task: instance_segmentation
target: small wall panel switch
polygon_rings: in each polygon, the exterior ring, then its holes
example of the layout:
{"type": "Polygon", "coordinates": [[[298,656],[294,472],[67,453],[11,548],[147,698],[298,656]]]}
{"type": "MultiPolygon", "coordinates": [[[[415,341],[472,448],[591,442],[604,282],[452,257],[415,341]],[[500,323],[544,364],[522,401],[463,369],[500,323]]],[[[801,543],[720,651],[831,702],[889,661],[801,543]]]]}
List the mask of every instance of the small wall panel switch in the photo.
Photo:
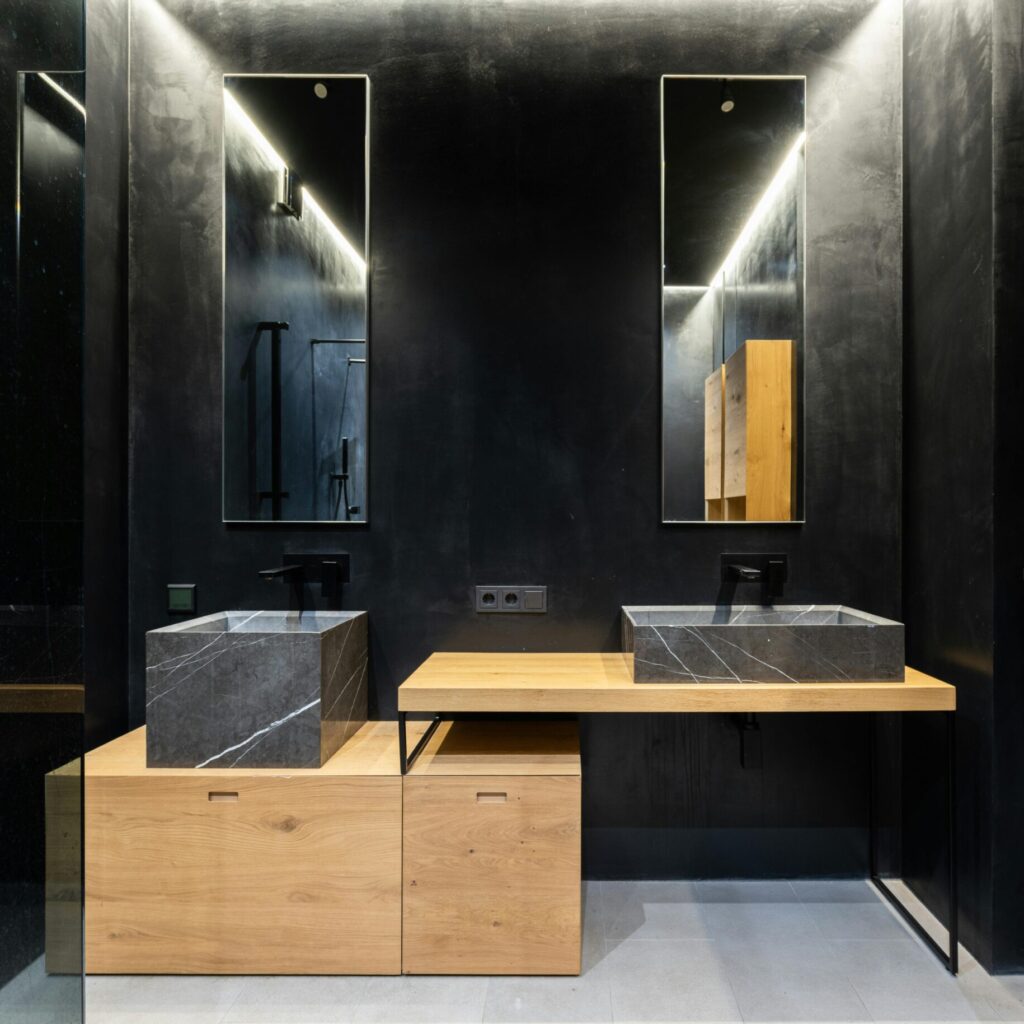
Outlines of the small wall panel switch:
{"type": "Polygon", "coordinates": [[[196,610],[196,584],[167,584],[167,611],[172,614],[194,614],[196,610]]]}

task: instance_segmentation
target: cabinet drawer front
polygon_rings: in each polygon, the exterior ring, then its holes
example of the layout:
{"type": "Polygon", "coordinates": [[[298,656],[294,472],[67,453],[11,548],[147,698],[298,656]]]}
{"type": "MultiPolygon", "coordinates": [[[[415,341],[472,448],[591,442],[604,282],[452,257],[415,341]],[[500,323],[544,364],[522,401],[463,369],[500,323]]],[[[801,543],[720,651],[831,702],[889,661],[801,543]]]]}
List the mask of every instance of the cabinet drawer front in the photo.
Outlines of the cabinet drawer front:
{"type": "Polygon", "coordinates": [[[403,887],[403,970],[407,973],[576,974],[580,966],[580,780],[579,776],[539,777],[470,776],[435,778],[406,778],[404,786],[403,887]]]}
{"type": "Polygon", "coordinates": [[[99,973],[398,973],[400,964],[401,886],[401,785],[398,779],[307,777],[240,778],[148,776],[86,779],[86,872],[87,970],[99,973]]]}

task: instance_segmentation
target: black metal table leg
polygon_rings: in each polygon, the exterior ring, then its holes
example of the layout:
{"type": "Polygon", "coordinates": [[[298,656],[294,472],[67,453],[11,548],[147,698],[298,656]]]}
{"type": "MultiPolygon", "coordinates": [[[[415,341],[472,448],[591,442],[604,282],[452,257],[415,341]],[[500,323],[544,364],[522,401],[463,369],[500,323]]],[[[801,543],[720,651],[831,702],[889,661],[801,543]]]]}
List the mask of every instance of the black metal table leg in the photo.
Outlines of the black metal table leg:
{"type": "Polygon", "coordinates": [[[949,885],[949,914],[948,921],[949,943],[949,969],[955,975],[958,971],[958,891],[957,868],[957,830],[956,826],[957,812],[956,789],[956,723],[954,711],[947,711],[945,715],[947,727],[947,828],[949,885]]]}
{"type": "Polygon", "coordinates": [[[434,715],[429,726],[410,753],[408,752],[407,735],[407,713],[399,710],[398,715],[399,737],[400,769],[403,776],[407,774],[409,770],[432,736],[443,719],[438,713],[434,715]]]}
{"type": "Polygon", "coordinates": [[[948,859],[948,947],[945,951],[923,927],[886,884],[877,870],[875,807],[876,782],[875,759],[875,714],[870,715],[870,736],[869,851],[871,881],[924,943],[954,975],[958,973],[958,910],[956,804],[956,754],[955,711],[943,712],[946,724],[946,823],[948,859]]]}

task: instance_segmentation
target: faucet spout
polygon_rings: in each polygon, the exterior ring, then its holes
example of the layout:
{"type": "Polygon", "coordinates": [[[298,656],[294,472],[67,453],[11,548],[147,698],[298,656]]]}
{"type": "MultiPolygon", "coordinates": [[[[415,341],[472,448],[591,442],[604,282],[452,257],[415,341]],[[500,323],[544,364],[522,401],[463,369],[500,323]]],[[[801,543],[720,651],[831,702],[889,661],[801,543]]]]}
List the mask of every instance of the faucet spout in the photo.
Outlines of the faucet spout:
{"type": "Polygon", "coordinates": [[[264,579],[270,581],[280,578],[293,579],[301,576],[303,572],[303,567],[299,565],[287,565],[272,569],[260,570],[257,575],[264,579]]]}
{"type": "Polygon", "coordinates": [[[786,554],[722,554],[721,559],[721,582],[734,585],[739,582],[761,583],[761,605],[770,606],[775,599],[782,596],[788,573],[788,560],[786,554]]]}
{"type": "Polygon", "coordinates": [[[275,568],[258,571],[259,578],[271,582],[280,580],[289,584],[290,610],[297,611],[301,614],[304,610],[304,595],[305,573],[304,566],[297,564],[289,564],[275,568]]]}

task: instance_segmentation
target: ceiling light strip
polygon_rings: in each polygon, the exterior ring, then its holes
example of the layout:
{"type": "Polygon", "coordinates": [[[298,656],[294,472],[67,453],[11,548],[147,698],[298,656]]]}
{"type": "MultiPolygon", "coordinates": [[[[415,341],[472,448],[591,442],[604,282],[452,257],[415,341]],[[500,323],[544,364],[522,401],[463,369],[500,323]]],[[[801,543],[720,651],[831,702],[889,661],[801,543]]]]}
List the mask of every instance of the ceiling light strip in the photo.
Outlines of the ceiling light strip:
{"type": "Polygon", "coordinates": [[[45,72],[39,72],[39,78],[43,81],[68,102],[81,114],[83,118],[86,118],[86,108],[82,103],[60,85],[45,72]]]}
{"type": "MultiPolygon", "coordinates": [[[[229,91],[224,92],[226,110],[230,110],[244,126],[264,154],[281,171],[286,170],[287,164],[248,114],[229,91]]],[[[330,218],[313,196],[309,189],[303,185],[303,202],[315,213],[342,251],[355,262],[365,277],[366,263],[352,244],[330,218]]]]}
{"type": "Polygon", "coordinates": [[[806,139],[806,132],[802,131],[787,154],[778,170],[761,197],[737,238],[720,268],[711,280],[710,286],[714,286],[722,280],[726,271],[749,240],[759,222],[771,205],[799,155],[806,139]]]}

